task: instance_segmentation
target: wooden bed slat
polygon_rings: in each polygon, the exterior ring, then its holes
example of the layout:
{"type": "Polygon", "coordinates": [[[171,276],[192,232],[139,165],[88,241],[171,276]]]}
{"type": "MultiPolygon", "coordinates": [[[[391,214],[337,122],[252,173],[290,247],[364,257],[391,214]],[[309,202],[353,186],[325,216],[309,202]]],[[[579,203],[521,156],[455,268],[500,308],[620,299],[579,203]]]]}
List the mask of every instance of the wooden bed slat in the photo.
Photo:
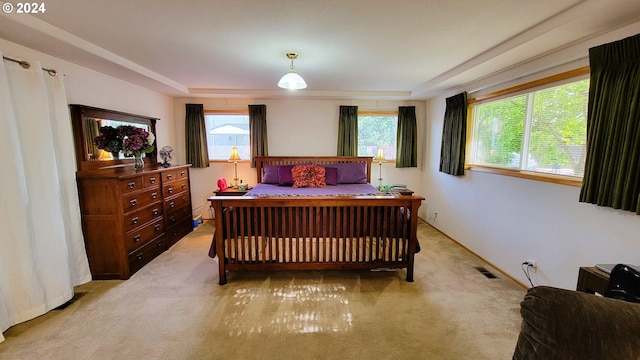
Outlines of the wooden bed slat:
{"type": "MultiPolygon", "coordinates": [[[[274,197],[236,197],[214,196],[209,198],[215,213],[214,247],[219,260],[219,284],[226,284],[226,271],[243,270],[271,270],[340,269],[406,268],[406,281],[413,281],[413,270],[415,253],[417,246],[417,213],[423,198],[418,196],[364,195],[360,196],[274,197]]],[[[368,163],[367,173],[370,174],[371,158],[346,157],[267,157],[255,162],[259,171],[266,164],[295,164],[311,159],[314,163],[327,164],[336,162],[363,161],[368,163]]]]}

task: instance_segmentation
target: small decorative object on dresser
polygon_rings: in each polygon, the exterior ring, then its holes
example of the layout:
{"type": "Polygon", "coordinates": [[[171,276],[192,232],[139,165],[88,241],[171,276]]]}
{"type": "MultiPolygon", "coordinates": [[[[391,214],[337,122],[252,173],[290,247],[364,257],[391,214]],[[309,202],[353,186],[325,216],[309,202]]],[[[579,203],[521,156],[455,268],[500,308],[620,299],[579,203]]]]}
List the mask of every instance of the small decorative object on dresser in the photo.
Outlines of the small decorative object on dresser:
{"type": "Polygon", "coordinates": [[[145,168],[136,170],[131,164],[134,160],[125,156],[133,154],[137,158],[136,150],[124,144],[112,158],[103,160],[92,155],[103,150],[95,149],[94,139],[99,128],[116,123],[118,128],[128,126],[142,129],[149,134],[155,133],[155,123],[157,119],[79,105],[71,105],[71,109],[78,170],[76,174],[85,246],[93,279],[126,279],[193,230],[193,225],[189,179],[189,165],[179,165],[166,168],[157,163],[157,150],[142,146],[147,152],[145,168]],[[126,158],[118,157],[121,150],[126,158]]]}
{"type": "Polygon", "coordinates": [[[134,169],[141,172],[144,167],[144,162],[142,158],[143,154],[150,153],[155,150],[155,135],[147,128],[138,126],[126,125],[120,125],[115,128],[112,126],[108,125],[99,127],[100,135],[96,136],[93,141],[98,149],[109,151],[113,154],[117,154],[122,150],[125,157],[134,157],[134,169]]]}
{"type": "Polygon", "coordinates": [[[170,146],[165,146],[160,149],[159,154],[159,155],[163,162],[162,161],[162,166],[166,168],[171,166],[171,162],[173,158],[172,151],[173,153],[173,148],[170,146]]]}

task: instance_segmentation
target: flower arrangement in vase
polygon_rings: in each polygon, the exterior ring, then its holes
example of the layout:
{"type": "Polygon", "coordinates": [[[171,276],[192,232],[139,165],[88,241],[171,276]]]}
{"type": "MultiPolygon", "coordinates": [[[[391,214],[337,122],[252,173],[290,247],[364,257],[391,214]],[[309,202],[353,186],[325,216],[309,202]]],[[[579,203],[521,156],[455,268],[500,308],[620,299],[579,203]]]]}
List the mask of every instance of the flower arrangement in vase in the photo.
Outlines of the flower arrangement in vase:
{"type": "Polygon", "coordinates": [[[100,135],[96,136],[94,140],[95,145],[100,149],[110,152],[115,155],[122,151],[125,157],[135,157],[134,167],[137,171],[144,169],[144,163],[142,159],[142,154],[147,153],[151,153],[155,147],[155,138],[154,134],[142,128],[128,125],[122,125],[115,128],[111,126],[104,126],[99,129],[100,135]]]}

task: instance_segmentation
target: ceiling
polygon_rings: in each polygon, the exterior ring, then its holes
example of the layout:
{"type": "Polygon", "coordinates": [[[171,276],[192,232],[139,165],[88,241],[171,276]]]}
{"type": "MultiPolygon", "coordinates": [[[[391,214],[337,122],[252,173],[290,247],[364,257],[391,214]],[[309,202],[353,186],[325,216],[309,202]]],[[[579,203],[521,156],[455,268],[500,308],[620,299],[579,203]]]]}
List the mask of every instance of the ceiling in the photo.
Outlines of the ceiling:
{"type": "Polygon", "coordinates": [[[589,41],[603,34],[640,23],[640,2],[636,0],[543,0],[529,1],[507,0],[246,0],[113,0],[107,1],[58,0],[45,3],[46,13],[34,15],[0,14],[0,38],[19,44],[172,96],[246,97],[263,98],[298,96],[321,98],[424,99],[531,63],[532,71],[586,57],[589,41]],[[300,57],[294,62],[297,71],[307,81],[308,89],[293,92],[277,88],[278,79],[289,70],[290,62],[284,55],[288,52],[298,52],[300,57]],[[562,55],[540,66],[535,60],[553,53],[562,55]]]}

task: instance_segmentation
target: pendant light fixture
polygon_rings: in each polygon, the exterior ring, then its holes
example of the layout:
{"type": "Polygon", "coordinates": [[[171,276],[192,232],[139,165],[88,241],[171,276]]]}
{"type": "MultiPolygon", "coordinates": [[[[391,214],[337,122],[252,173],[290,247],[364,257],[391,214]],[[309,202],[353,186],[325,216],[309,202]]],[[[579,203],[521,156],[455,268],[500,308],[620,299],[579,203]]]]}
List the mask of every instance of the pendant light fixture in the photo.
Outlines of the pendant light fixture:
{"type": "Polygon", "coordinates": [[[296,72],[293,62],[294,59],[297,59],[298,55],[297,53],[286,53],[287,58],[291,60],[290,71],[282,77],[278,83],[278,87],[291,90],[306,89],[307,85],[303,78],[296,72]]]}

